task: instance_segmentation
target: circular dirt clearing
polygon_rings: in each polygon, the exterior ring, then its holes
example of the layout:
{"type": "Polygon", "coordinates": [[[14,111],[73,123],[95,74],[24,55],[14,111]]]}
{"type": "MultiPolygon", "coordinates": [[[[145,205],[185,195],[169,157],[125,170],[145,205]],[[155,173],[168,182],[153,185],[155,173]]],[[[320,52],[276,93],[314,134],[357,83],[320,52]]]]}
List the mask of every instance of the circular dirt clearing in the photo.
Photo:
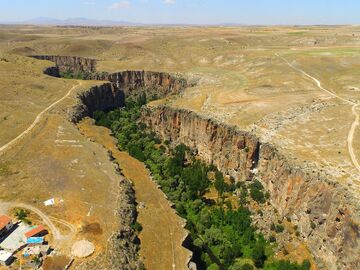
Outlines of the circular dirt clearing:
{"type": "Polygon", "coordinates": [[[78,241],[73,244],[71,252],[73,256],[75,256],[81,258],[87,257],[91,255],[94,251],[95,249],[94,245],[90,242],[86,240],[80,240],[82,241],[78,241]]]}

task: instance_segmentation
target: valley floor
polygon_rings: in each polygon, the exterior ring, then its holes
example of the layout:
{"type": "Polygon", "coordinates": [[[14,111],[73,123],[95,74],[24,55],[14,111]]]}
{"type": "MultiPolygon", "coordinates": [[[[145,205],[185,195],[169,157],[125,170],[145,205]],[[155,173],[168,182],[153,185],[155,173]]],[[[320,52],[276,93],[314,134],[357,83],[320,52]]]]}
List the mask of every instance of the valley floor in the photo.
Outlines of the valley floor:
{"type": "Polygon", "coordinates": [[[175,212],[170,206],[169,203],[162,192],[152,180],[148,171],[145,167],[143,163],[130,156],[128,153],[119,151],[116,145],[114,138],[110,135],[109,130],[103,127],[95,126],[92,119],[86,118],[78,126],[83,134],[87,137],[103,146],[107,149],[111,151],[113,156],[120,166],[125,177],[133,182],[138,206],[139,215],[137,219],[143,228],[139,236],[141,243],[141,247],[140,254],[147,270],[154,270],[187,269],[187,264],[191,255],[190,251],[181,246],[187,234],[183,227],[184,222],[175,212]]]}

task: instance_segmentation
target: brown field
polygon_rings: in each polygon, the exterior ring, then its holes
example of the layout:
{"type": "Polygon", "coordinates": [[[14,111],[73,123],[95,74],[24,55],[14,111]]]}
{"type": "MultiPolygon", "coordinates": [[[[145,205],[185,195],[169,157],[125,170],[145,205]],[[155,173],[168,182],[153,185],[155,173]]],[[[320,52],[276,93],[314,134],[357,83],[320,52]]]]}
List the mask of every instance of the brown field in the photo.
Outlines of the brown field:
{"type": "Polygon", "coordinates": [[[117,147],[114,139],[110,134],[108,129],[95,126],[91,119],[85,119],[79,126],[80,130],[85,136],[102,145],[107,149],[111,151],[115,159],[119,164],[125,177],[133,182],[137,203],[141,206],[137,208],[139,213],[138,222],[144,227],[139,236],[141,243],[141,249],[140,254],[147,270],[172,269],[174,264],[175,269],[187,269],[186,263],[192,254],[181,246],[187,234],[185,230],[180,228],[185,224],[183,220],[177,216],[174,210],[170,207],[169,203],[162,192],[152,180],[147,169],[145,168],[144,164],[129,155],[128,153],[119,151],[117,147]]]}
{"type": "MultiPolygon", "coordinates": [[[[355,165],[360,159],[360,128],[356,124],[356,115],[360,114],[360,75],[360,27],[341,26],[335,27],[150,27],[97,28],[64,27],[0,26],[0,147],[14,139],[31,125],[40,112],[73,89],[71,94],[44,114],[32,130],[0,155],[0,200],[27,203],[37,207],[49,215],[65,220],[79,228],[92,224],[98,224],[95,231],[91,229],[86,232],[86,238],[96,243],[96,255],[105,248],[108,237],[116,228],[117,222],[113,216],[117,194],[116,175],[103,147],[91,142],[66,120],[66,106],[73,104],[76,93],[96,83],[53,78],[42,74],[42,69],[52,63],[25,57],[31,54],[75,55],[99,59],[98,70],[113,71],[131,69],[178,72],[198,85],[187,89],[183,95],[177,99],[164,101],[176,107],[188,108],[244,129],[254,131],[263,141],[273,143],[283,152],[303,166],[315,166],[330,176],[332,180],[348,189],[351,196],[360,198],[360,169],[355,165]],[[53,197],[64,201],[50,208],[44,208],[42,201],[53,197]],[[309,75],[321,82],[322,90],[309,75]]],[[[130,179],[151,185],[147,174],[132,175],[134,167],[141,169],[141,165],[119,153],[119,162],[130,179]]],[[[147,230],[157,221],[149,219],[145,210],[138,217],[144,228],[142,242],[154,241],[145,237],[147,230]]],[[[137,193],[139,201],[149,200],[149,208],[154,197],[162,201],[161,193],[153,193],[153,197],[145,198],[146,194],[137,193]]],[[[145,257],[145,262],[157,262],[153,249],[145,257]]],[[[160,245],[158,252],[169,249],[160,245]]],[[[78,233],[73,238],[85,237],[78,233]]]]}

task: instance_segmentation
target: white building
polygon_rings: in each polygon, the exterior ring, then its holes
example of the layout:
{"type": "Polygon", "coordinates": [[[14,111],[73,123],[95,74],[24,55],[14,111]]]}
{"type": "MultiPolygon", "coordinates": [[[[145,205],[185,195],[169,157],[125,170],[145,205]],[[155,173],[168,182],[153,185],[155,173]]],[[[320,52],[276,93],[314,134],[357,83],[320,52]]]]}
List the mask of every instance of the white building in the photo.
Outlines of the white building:
{"type": "Polygon", "coordinates": [[[0,264],[2,265],[6,265],[4,266],[10,265],[13,259],[12,253],[2,250],[0,250],[0,264]]]}

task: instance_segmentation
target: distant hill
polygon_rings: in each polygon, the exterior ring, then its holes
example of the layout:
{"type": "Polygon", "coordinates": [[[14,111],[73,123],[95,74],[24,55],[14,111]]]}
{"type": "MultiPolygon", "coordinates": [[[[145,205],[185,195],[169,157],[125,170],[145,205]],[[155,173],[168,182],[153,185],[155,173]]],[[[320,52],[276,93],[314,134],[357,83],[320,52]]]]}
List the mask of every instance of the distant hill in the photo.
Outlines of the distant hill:
{"type": "Polygon", "coordinates": [[[25,21],[9,23],[5,23],[8,24],[21,24],[42,25],[67,25],[88,26],[128,26],[141,25],[143,24],[123,21],[100,20],[84,18],[70,18],[62,20],[58,19],[51,18],[45,17],[38,17],[40,18],[36,18],[25,21]]]}

